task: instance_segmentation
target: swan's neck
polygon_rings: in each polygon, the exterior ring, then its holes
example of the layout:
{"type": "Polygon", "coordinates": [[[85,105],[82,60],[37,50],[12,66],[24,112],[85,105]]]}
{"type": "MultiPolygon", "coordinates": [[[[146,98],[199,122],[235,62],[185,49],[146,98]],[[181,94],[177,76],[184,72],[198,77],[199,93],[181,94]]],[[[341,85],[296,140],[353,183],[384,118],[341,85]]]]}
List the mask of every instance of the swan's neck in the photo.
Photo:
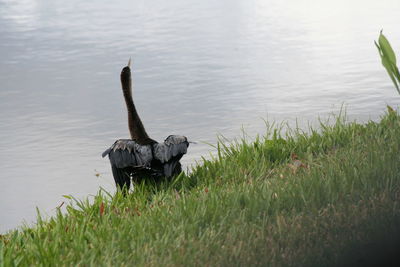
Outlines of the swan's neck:
{"type": "Polygon", "coordinates": [[[126,71],[125,68],[121,74],[121,82],[125,100],[127,108],[128,114],[128,123],[130,134],[132,139],[136,141],[140,144],[148,144],[154,142],[147,134],[135,107],[132,96],[132,84],[130,74],[130,70],[126,71]]]}

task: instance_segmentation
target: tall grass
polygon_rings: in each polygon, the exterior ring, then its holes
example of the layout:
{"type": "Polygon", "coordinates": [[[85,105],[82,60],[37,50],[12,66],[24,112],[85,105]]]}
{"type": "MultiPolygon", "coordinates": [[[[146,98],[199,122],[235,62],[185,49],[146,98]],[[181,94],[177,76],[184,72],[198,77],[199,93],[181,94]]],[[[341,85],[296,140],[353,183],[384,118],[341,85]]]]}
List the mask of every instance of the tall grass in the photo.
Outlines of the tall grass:
{"type": "Polygon", "coordinates": [[[308,134],[294,129],[283,137],[278,130],[268,129],[266,135],[253,141],[238,140],[228,145],[221,141],[217,146],[218,152],[214,159],[206,160],[188,175],[182,174],[169,183],[158,185],[138,185],[133,193],[125,197],[117,193],[114,197],[101,190],[90,204],[88,200],[75,200],[73,205],[68,205],[66,214],[59,213],[46,222],[39,217],[35,227],[16,230],[0,238],[0,263],[5,266],[22,265],[144,265],[181,266],[207,265],[240,266],[244,265],[297,266],[338,266],[380,263],[391,260],[397,251],[392,249],[399,245],[398,239],[400,218],[399,192],[400,180],[400,117],[391,110],[379,123],[369,122],[365,124],[348,123],[340,116],[332,126],[322,124],[319,131],[311,129],[308,134]]]}

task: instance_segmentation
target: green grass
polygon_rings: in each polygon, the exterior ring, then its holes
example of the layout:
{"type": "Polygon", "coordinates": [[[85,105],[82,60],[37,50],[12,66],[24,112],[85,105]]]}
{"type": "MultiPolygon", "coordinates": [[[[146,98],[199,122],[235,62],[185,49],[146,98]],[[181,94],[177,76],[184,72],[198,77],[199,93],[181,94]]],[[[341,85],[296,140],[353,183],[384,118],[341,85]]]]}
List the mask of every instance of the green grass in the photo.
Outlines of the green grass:
{"type": "Polygon", "coordinates": [[[340,116],[332,126],[322,125],[319,131],[310,130],[307,134],[295,129],[283,138],[277,129],[268,128],[267,134],[252,141],[240,140],[227,145],[221,142],[217,145],[218,152],[214,159],[206,160],[188,175],[182,174],[168,184],[137,186],[135,192],[125,198],[119,194],[112,196],[102,190],[92,201],[76,201],[67,207],[67,214],[58,213],[55,217],[45,221],[39,218],[36,227],[17,230],[0,237],[0,266],[27,265],[98,265],[193,266],[202,265],[244,266],[248,265],[277,266],[348,266],[390,263],[400,244],[398,237],[400,233],[400,117],[392,110],[377,123],[371,121],[365,124],[347,123],[340,116]]]}

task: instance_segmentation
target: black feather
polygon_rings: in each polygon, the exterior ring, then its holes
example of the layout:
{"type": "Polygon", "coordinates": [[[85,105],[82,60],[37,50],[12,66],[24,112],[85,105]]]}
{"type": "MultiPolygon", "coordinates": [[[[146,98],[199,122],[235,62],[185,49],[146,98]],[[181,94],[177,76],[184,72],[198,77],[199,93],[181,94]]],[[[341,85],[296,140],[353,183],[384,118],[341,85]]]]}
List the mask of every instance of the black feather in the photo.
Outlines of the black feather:
{"type": "Polygon", "coordinates": [[[186,154],[189,144],[186,137],[182,136],[173,135],[169,135],[163,143],[159,143],[155,144],[154,155],[155,159],[159,160],[161,163],[165,163],[169,161],[173,158],[178,158],[178,160],[185,154],[186,154]]]}
{"type": "Polygon", "coordinates": [[[163,143],[156,143],[148,145],[141,145],[133,140],[127,139],[122,139],[118,140],[108,149],[103,153],[103,157],[108,154],[113,170],[113,173],[117,184],[126,184],[125,179],[120,177],[129,176],[131,174],[135,176],[166,177],[170,177],[180,173],[181,171],[181,165],[179,161],[186,152],[189,145],[187,138],[183,136],[172,135],[167,137],[163,143]],[[120,169],[127,173],[125,176],[121,175],[122,174],[116,170],[120,169]]]}
{"type": "Polygon", "coordinates": [[[112,165],[112,170],[115,182],[117,187],[118,187],[121,189],[128,190],[130,186],[130,178],[129,173],[128,173],[123,169],[115,167],[117,166],[112,165]]]}

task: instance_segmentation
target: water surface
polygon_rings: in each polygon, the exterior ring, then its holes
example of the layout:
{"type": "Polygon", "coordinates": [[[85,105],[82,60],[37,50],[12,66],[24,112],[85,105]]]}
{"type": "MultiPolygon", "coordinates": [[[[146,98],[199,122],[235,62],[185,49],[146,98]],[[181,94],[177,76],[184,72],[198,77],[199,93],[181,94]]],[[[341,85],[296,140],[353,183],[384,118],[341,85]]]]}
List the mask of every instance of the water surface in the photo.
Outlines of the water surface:
{"type": "Polygon", "coordinates": [[[368,1],[364,0],[314,1],[231,0],[115,1],[68,1],[0,0],[0,166],[0,233],[35,219],[36,205],[46,214],[53,214],[56,207],[64,200],[62,195],[71,194],[79,198],[94,194],[101,187],[114,192],[114,184],[108,161],[100,157],[101,153],[118,138],[128,138],[126,113],[119,82],[119,74],[129,57],[133,58],[134,97],[140,114],[148,132],[153,138],[161,141],[170,134],[182,134],[200,143],[190,147],[189,153],[182,159],[186,167],[210,152],[210,147],[201,142],[215,143],[217,134],[232,138],[240,136],[242,125],[250,134],[263,133],[265,128],[263,119],[294,122],[297,117],[301,126],[338,111],[344,102],[349,118],[361,121],[378,119],[384,112],[385,104],[398,105],[400,99],[381,65],[373,40],[378,37],[379,30],[383,28],[397,52],[400,51],[400,4],[399,0],[368,1]]]}

